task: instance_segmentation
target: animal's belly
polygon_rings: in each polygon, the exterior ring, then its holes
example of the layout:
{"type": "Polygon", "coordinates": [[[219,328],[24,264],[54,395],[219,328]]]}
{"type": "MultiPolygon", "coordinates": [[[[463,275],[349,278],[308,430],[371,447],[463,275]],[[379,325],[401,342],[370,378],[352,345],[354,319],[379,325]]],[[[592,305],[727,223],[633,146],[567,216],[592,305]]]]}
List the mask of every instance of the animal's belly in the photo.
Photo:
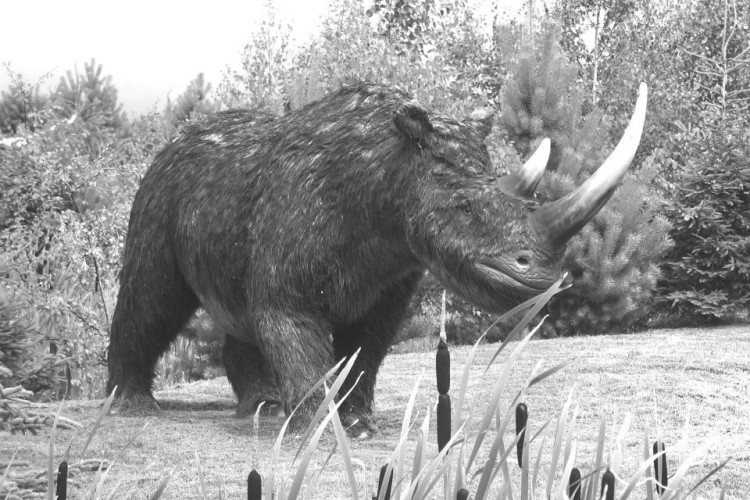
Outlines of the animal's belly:
{"type": "Polygon", "coordinates": [[[219,301],[206,298],[202,298],[201,301],[203,307],[214,322],[215,326],[220,332],[252,345],[258,345],[258,336],[249,319],[247,311],[237,312],[230,311],[219,301]]]}

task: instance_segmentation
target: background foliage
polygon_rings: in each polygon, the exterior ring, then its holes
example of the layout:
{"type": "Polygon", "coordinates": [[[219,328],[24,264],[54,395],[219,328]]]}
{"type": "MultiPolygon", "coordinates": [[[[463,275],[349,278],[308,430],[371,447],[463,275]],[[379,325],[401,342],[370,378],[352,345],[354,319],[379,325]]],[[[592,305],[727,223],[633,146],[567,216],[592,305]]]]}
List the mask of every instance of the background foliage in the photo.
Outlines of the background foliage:
{"type": "MultiPolygon", "coordinates": [[[[628,121],[640,80],[649,83],[649,111],[644,138],[629,174],[604,210],[570,243],[565,259],[576,285],[549,305],[552,322],[547,335],[616,332],[648,323],[650,318],[712,322],[746,317],[750,300],[750,186],[748,108],[750,73],[748,66],[748,6],[739,2],[699,0],[683,4],[667,1],[560,0],[550,11],[539,10],[514,20],[495,13],[490,21],[478,14],[471,1],[334,0],[319,34],[302,46],[291,44],[291,32],[267,1],[264,22],[241,52],[238,69],[229,69],[215,88],[200,75],[161,112],[130,119],[122,111],[114,81],[94,59],[81,70],[71,69],[50,94],[39,91],[41,82],[25,82],[18,74],[0,96],[0,231],[2,299],[0,305],[0,360],[16,373],[43,373],[49,379],[36,387],[54,394],[58,377],[73,394],[94,395],[102,387],[109,320],[117,290],[120,259],[132,197],[155,152],[186,123],[219,109],[249,106],[280,114],[294,110],[356,78],[401,86],[435,111],[461,117],[482,106],[499,110],[488,146],[499,174],[515,170],[544,136],[553,139],[552,160],[538,191],[540,201],[554,200],[581,183],[611,151],[628,121]],[[35,338],[36,351],[21,361],[18,344],[35,338]],[[24,324],[22,331],[5,327],[24,324]]],[[[167,379],[202,376],[216,360],[216,337],[197,332],[211,328],[192,328],[161,369],[167,379]],[[197,346],[206,335],[213,346],[197,346]]],[[[404,340],[436,332],[442,286],[428,275],[418,292],[401,335],[404,340]]],[[[449,339],[470,343],[493,319],[449,294],[449,339]]],[[[487,338],[503,339],[508,328],[501,324],[487,338]]]]}

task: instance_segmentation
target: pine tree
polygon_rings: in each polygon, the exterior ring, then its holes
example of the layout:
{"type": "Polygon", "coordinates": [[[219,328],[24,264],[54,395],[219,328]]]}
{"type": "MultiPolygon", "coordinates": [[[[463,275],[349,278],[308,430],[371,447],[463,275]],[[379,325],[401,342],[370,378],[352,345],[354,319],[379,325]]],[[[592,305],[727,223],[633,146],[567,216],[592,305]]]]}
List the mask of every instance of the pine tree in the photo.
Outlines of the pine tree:
{"type": "Polygon", "coordinates": [[[84,138],[86,149],[90,158],[97,158],[104,149],[104,145],[113,131],[120,131],[126,118],[122,110],[122,105],[117,102],[118,92],[112,81],[112,76],[102,77],[103,66],[93,59],[84,66],[84,74],[68,71],[65,77],[61,78],[53,98],[56,102],[57,117],[63,119],[75,129],[79,136],[84,138]]]}
{"type": "MultiPolygon", "coordinates": [[[[569,242],[564,262],[574,281],[574,286],[550,303],[549,310],[552,322],[558,334],[589,333],[602,333],[627,327],[645,313],[660,274],[658,264],[660,256],[669,249],[671,243],[667,235],[669,223],[656,212],[660,203],[649,183],[654,175],[652,168],[631,166],[631,171],[605,207],[569,242]]],[[[581,110],[581,96],[575,90],[575,69],[565,60],[557,44],[558,30],[553,26],[548,26],[535,47],[525,52],[519,60],[516,71],[506,84],[500,123],[521,156],[525,158],[542,137],[550,137],[553,144],[548,170],[538,188],[538,196],[543,202],[556,200],[582,183],[599,167],[611,149],[606,116],[595,108],[584,117],[581,110]]]]}
{"type": "Polygon", "coordinates": [[[61,77],[56,93],[60,108],[60,115],[64,118],[73,118],[85,122],[89,128],[107,127],[115,129],[120,127],[123,122],[122,105],[117,102],[118,92],[112,81],[112,76],[102,77],[103,66],[93,59],[88,63],[84,64],[84,74],[68,71],[65,77],[61,77]]]}
{"type": "Polygon", "coordinates": [[[195,115],[203,115],[210,114],[218,110],[218,106],[209,99],[208,95],[211,91],[211,84],[204,81],[204,73],[199,73],[196,78],[192,80],[184,92],[180,94],[174,103],[168,101],[164,114],[166,118],[172,127],[176,128],[195,115]]]}

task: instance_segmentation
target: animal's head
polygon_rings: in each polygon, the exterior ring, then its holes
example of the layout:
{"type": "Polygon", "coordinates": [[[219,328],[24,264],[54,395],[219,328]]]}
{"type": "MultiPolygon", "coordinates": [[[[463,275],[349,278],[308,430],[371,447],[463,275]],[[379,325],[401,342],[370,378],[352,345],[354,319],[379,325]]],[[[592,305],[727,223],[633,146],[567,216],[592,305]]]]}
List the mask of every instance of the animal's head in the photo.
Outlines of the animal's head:
{"type": "Polygon", "coordinates": [[[407,104],[396,114],[394,121],[399,131],[415,143],[420,159],[414,196],[405,208],[408,241],[416,257],[445,284],[475,304],[488,310],[501,311],[545,290],[561,275],[561,262],[567,241],[602,208],[619,184],[636,152],[645,119],[646,87],[642,84],[634,115],[618,146],[600,168],[582,185],[561,199],[539,207],[531,198],[545,168],[549,153],[549,141],[544,139],[537,151],[519,171],[503,177],[495,176],[484,141],[490,131],[493,117],[489,112],[476,112],[462,122],[439,117],[430,118],[424,109],[415,104],[407,104]]]}

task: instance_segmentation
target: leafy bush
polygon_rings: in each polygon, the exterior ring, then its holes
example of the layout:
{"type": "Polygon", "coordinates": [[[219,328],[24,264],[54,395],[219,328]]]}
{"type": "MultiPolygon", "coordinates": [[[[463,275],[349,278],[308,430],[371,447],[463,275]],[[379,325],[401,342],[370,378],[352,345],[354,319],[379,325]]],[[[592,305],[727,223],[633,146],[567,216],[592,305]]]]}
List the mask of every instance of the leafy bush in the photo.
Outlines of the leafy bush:
{"type": "Polygon", "coordinates": [[[415,315],[407,319],[398,331],[394,344],[413,339],[425,338],[436,335],[438,327],[434,317],[415,315]]]}
{"type": "Polygon", "coordinates": [[[110,312],[114,304],[117,276],[132,198],[152,152],[165,142],[162,119],[150,116],[117,128],[106,126],[90,128],[100,122],[87,122],[80,118],[61,120],[50,107],[40,111],[47,119],[33,131],[22,136],[14,145],[0,150],[0,160],[4,167],[0,173],[0,249],[14,270],[6,280],[32,328],[39,331],[43,341],[35,355],[44,357],[51,342],[68,361],[75,395],[96,395],[103,385],[110,312]],[[97,133],[96,150],[92,149],[91,130],[97,133]],[[91,206],[84,206],[83,201],[92,201],[91,206]]]}
{"type": "Polygon", "coordinates": [[[678,122],[682,129],[653,156],[671,176],[673,183],[665,187],[671,198],[665,213],[674,223],[672,237],[676,243],[664,266],[665,275],[662,285],[665,304],[684,321],[713,322],[748,314],[750,302],[750,155],[750,131],[747,126],[747,118],[750,111],[750,61],[746,56],[750,48],[748,40],[750,7],[725,0],[721,9],[711,2],[699,2],[686,12],[686,22],[690,29],[686,38],[685,53],[695,68],[691,83],[700,91],[696,118],[678,122]]]}
{"type": "Polygon", "coordinates": [[[49,97],[40,93],[39,88],[41,81],[33,85],[23,80],[20,75],[13,72],[9,64],[5,63],[5,69],[11,81],[9,88],[0,93],[0,134],[16,134],[26,131],[34,131],[36,126],[40,125],[42,117],[39,112],[48,107],[49,97]]]}
{"type": "Polygon", "coordinates": [[[713,322],[747,312],[750,302],[750,163],[750,130],[739,125],[731,125],[725,129],[706,128],[686,130],[675,139],[683,148],[683,154],[677,159],[681,168],[680,182],[666,212],[675,225],[671,234],[676,246],[667,256],[664,267],[665,275],[662,285],[665,291],[664,300],[679,317],[687,321],[713,322]]]}
{"type": "MultiPolygon", "coordinates": [[[[43,392],[56,387],[59,381],[60,375],[59,365],[62,361],[62,355],[40,352],[40,345],[41,335],[29,326],[23,315],[22,303],[13,297],[7,286],[1,286],[0,291],[0,385],[4,386],[21,385],[26,389],[40,396],[43,392]]],[[[12,270],[6,266],[0,266],[0,275],[8,275],[12,270]]]]}

